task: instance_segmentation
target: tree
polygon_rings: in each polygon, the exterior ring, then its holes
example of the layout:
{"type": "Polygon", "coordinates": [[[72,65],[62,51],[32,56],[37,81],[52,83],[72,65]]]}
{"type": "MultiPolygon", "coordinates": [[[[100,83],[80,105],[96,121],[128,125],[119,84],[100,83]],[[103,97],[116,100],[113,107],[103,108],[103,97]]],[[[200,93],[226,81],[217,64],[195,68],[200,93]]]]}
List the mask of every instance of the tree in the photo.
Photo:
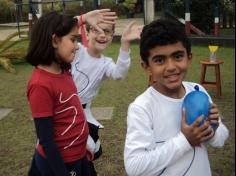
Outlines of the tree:
{"type": "Polygon", "coordinates": [[[137,1],[138,0],[126,0],[122,3],[123,5],[127,10],[127,15],[129,15],[129,17],[133,17],[134,13],[135,13],[135,9],[137,1]]]}

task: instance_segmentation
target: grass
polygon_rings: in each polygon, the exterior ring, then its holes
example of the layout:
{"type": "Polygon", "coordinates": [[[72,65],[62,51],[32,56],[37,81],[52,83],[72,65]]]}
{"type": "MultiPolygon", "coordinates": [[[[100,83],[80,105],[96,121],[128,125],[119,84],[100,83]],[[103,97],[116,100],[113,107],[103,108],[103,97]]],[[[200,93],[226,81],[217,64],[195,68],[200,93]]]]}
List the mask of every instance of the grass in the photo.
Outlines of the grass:
{"type": "MultiPolygon", "coordinates": [[[[25,63],[17,61],[15,65],[18,74],[9,74],[0,67],[0,108],[14,108],[14,111],[0,121],[0,175],[6,175],[10,176],[21,175],[26,175],[30,164],[36,141],[33,121],[32,121],[26,97],[26,85],[32,71],[32,67],[25,63]]],[[[132,64],[126,79],[119,81],[108,80],[103,82],[100,92],[93,104],[94,107],[114,106],[113,119],[108,121],[101,121],[106,128],[100,131],[100,135],[104,152],[101,158],[95,162],[97,170],[101,176],[126,176],[123,163],[123,153],[126,130],[126,118],[128,105],[141,93],[147,88],[148,78],[140,66],[139,54],[137,45],[132,45],[132,64]]],[[[235,176],[235,101],[234,99],[235,93],[234,89],[235,85],[235,48],[220,48],[217,54],[225,62],[221,67],[223,94],[220,99],[215,96],[216,92],[213,88],[208,91],[218,105],[223,117],[223,121],[230,130],[230,136],[224,147],[220,149],[209,148],[209,156],[212,168],[213,176],[235,176]]],[[[200,59],[208,57],[209,52],[207,47],[194,46],[193,49],[193,62],[186,79],[190,81],[199,82],[200,72],[200,59]]],[[[119,44],[113,44],[107,49],[106,54],[116,59],[119,49],[119,44]]],[[[213,78],[213,70],[209,70],[208,80],[213,78]]]]}

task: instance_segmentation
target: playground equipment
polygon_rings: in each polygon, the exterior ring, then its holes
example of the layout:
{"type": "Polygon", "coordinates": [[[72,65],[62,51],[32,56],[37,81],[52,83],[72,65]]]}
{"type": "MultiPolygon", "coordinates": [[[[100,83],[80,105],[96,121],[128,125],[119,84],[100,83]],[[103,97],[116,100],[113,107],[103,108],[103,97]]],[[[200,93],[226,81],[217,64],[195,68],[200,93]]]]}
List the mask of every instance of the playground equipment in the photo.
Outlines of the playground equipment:
{"type": "Polygon", "coordinates": [[[39,0],[29,0],[29,31],[33,30],[32,29],[32,25],[33,25],[34,18],[37,19],[41,16],[43,12],[42,11],[42,5],[45,4],[51,4],[51,8],[53,11],[54,7],[54,4],[57,3],[61,3],[62,5],[62,11],[64,12],[66,7],[66,3],[83,1],[85,0],[45,0],[47,1],[39,0]]]}
{"type": "MultiPolygon", "coordinates": [[[[183,24],[185,25],[186,34],[189,35],[193,32],[201,36],[206,34],[203,32],[195,26],[192,25],[191,20],[191,5],[193,8],[194,4],[194,1],[190,0],[185,0],[185,15],[184,19],[182,18],[177,17],[173,12],[171,4],[173,4],[174,3],[170,0],[165,0],[164,3],[165,13],[166,15],[167,13],[168,17],[171,17],[179,21],[183,24]]],[[[213,34],[217,36],[218,34],[219,36],[219,27],[220,29],[219,20],[219,0],[215,0],[214,4],[211,4],[215,7],[214,12],[215,19],[214,20],[214,30],[213,34]]]]}
{"type": "MultiPolygon", "coordinates": [[[[184,25],[185,25],[185,29],[187,34],[189,35],[191,34],[191,30],[192,31],[198,35],[201,36],[205,35],[205,33],[195,26],[190,23],[190,21],[185,20],[182,18],[180,18],[176,16],[171,12],[170,11],[166,11],[165,14],[165,15],[178,21],[184,25]]],[[[188,16],[187,19],[189,18],[188,16]]]]}
{"type": "Polygon", "coordinates": [[[66,6],[66,4],[72,2],[76,2],[80,3],[80,6],[83,6],[85,0],[28,0],[28,3],[23,3],[22,0],[15,0],[16,17],[16,21],[19,35],[20,38],[24,38],[21,36],[21,32],[20,27],[21,27],[20,23],[22,20],[22,10],[23,6],[27,6],[29,10],[28,11],[28,15],[29,33],[32,29],[32,26],[34,21],[38,19],[43,13],[43,10],[42,5],[47,4],[51,4],[51,10],[54,10],[54,6],[59,3],[61,4],[62,10],[64,13],[66,6]]]}

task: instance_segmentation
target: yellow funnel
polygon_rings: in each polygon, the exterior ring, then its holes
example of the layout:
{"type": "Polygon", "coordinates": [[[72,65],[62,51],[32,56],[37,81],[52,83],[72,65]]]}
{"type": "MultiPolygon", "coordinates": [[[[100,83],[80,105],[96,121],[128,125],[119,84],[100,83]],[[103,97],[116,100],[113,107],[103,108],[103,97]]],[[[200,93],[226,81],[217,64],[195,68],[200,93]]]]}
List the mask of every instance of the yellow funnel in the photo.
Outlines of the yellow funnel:
{"type": "Polygon", "coordinates": [[[218,50],[218,46],[214,45],[210,45],[208,46],[211,53],[213,53],[217,51],[218,50]]]}

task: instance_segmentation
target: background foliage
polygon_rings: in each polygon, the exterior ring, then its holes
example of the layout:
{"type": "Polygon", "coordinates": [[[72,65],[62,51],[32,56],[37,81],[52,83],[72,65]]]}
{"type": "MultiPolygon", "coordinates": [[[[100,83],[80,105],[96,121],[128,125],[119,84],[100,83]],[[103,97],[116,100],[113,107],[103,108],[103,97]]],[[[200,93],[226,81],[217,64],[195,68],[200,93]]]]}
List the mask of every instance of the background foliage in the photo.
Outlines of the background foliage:
{"type": "MultiPolygon", "coordinates": [[[[219,13],[221,17],[221,18],[223,22],[223,17],[225,23],[227,22],[232,23],[235,19],[235,2],[234,0],[189,0],[190,4],[191,18],[191,22],[197,27],[203,31],[208,34],[212,31],[214,25],[215,9],[217,2],[218,1],[219,9],[219,13]]],[[[187,0],[156,0],[156,8],[161,11],[169,10],[170,11],[174,14],[179,17],[184,18],[185,14],[185,1],[187,0]]],[[[232,26],[234,24],[231,24],[231,28],[232,26]]],[[[223,26],[226,27],[226,24],[223,26]]]]}

